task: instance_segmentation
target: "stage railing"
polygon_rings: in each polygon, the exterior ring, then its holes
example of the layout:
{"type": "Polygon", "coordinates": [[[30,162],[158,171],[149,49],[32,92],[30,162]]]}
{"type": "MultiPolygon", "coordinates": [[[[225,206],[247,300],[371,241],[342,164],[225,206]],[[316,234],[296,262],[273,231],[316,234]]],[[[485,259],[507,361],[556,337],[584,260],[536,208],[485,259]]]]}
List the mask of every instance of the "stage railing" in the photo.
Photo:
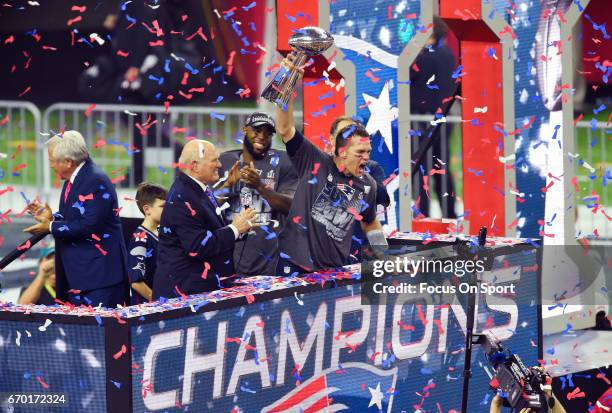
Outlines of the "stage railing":
{"type": "MultiPolygon", "coordinates": [[[[174,177],[171,173],[172,163],[177,159],[180,148],[189,138],[197,138],[206,139],[216,144],[221,151],[238,148],[241,144],[242,128],[246,118],[258,108],[202,107],[157,106],[66,103],[61,102],[52,105],[46,109],[43,115],[43,130],[52,132],[64,129],[75,129],[82,132],[98,164],[115,179],[119,186],[133,188],[142,180],[153,181],[169,187],[174,177]],[[141,154],[135,153],[133,148],[141,148],[141,154]],[[141,169],[130,173],[133,169],[141,169]],[[140,156],[141,161],[135,160],[140,156]]],[[[50,191],[53,183],[47,159],[44,159],[44,192],[50,191]]],[[[301,123],[301,113],[296,113],[297,120],[301,123]]]]}
{"type": "MultiPolygon", "coordinates": [[[[134,188],[140,180],[152,180],[168,187],[173,179],[170,169],[179,147],[189,136],[212,140],[223,150],[240,147],[241,128],[247,116],[257,109],[252,108],[204,107],[191,107],[169,106],[168,111],[162,106],[112,105],[98,105],[78,103],[56,103],[47,108],[42,116],[40,110],[33,103],[18,101],[0,101],[0,157],[7,159],[0,169],[0,182],[7,186],[36,188],[38,192],[47,196],[53,191],[54,181],[45,152],[44,142],[55,132],[64,129],[76,129],[81,131],[92,149],[96,160],[117,182],[119,187],[134,188]],[[136,140],[143,153],[139,174],[129,173],[135,167],[133,150],[136,140]],[[141,130],[145,132],[139,143],[138,138],[141,130]]],[[[577,196],[579,231],[590,233],[596,227],[602,236],[612,233],[612,223],[601,213],[593,214],[591,209],[585,208],[583,200],[595,191],[599,196],[598,203],[605,207],[612,206],[612,186],[603,184],[612,181],[612,160],[610,156],[609,140],[610,129],[605,122],[581,121],[576,124],[576,152],[581,156],[575,161],[577,182],[582,192],[577,196]]],[[[455,130],[460,132],[458,125],[461,121],[460,116],[448,116],[446,121],[449,126],[457,126],[455,130]]],[[[426,115],[412,115],[411,122],[427,122],[431,118],[426,115]]],[[[301,124],[301,113],[296,113],[296,120],[301,124]]],[[[458,153],[455,147],[451,147],[451,153],[458,153]]],[[[458,173],[457,181],[461,179],[459,166],[458,173]]],[[[16,200],[14,192],[9,198],[16,200]]],[[[457,139],[451,142],[456,146],[457,139]]]]}
{"type": "MultiPolygon", "coordinates": [[[[576,200],[576,205],[582,205],[587,204],[592,205],[596,203],[608,208],[607,215],[610,216],[612,204],[612,148],[609,141],[612,131],[609,122],[581,121],[576,123],[576,145],[575,150],[578,155],[574,164],[576,169],[575,174],[577,182],[581,189],[581,194],[576,200]],[[589,200],[584,198],[593,197],[594,190],[599,196],[599,200],[593,199],[589,200]],[[609,154],[611,158],[607,159],[609,154]]],[[[581,227],[597,230],[604,237],[608,238],[612,237],[612,222],[600,213],[591,213],[595,209],[578,208],[578,214],[577,221],[582,223],[581,227]]]]}
{"type": "Polygon", "coordinates": [[[35,185],[41,182],[43,174],[42,164],[43,150],[38,134],[42,131],[41,126],[41,113],[37,106],[30,102],[22,101],[10,101],[0,100],[0,182],[7,186],[22,185],[35,185]]]}

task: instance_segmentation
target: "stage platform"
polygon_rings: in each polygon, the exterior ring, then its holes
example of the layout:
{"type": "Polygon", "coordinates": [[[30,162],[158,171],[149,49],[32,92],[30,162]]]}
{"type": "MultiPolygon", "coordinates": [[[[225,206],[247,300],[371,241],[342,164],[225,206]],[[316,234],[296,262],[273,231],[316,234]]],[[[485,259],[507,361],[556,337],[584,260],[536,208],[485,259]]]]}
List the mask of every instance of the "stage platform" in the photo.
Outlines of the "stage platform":
{"type": "MultiPolygon", "coordinates": [[[[238,412],[278,412],[325,405],[332,410],[345,406],[350,411],[367,411],[369,407],[388,412],[414,411],[415,406],[428,411],[460,409],[461,375],[465,334],[465,311],[460,300],[450,305],[436,305],[429,294],[389,296],[375,307],[360,295],[363,283],[360,264],[333,271],[286,278],[263,276],[245,278],[228,289],[112,310],[93,308],[26,306],[0,303],[0,392],[65,393],[68,403],[48,410],[55,412],[231,411],[238,412]]],[[[492,267],[484,275],[494,284],[520,280],[515,294],[479,298],[476,329],[494,331],[510,349],[520,354],[526,364],[535,365],[541,356],[540,317],[537,301],[538,281],[536,243],[530,240],[494,238],[486,244],[492,267]]],[[[435,259],[456,258],[453,237],[398,233],[389,243],[406,246],[406,256],[426,256],[435,259]]],[[[470,412],[487,412],[492,393],[488,389],[490,367],[477,347],[472,358],[474,375],[470,387],[470,412]]],[[[22,405],[14,411],[27,411],[22,405]]]]}

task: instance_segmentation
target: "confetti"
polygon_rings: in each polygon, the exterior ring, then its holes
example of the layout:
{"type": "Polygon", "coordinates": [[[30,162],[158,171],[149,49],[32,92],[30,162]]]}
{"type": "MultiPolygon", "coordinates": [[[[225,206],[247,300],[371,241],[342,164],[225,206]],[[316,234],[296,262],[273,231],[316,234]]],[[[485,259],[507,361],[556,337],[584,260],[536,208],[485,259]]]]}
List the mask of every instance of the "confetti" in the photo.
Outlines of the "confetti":
{"type": "Polygon", "coordinates": [[[45,332],[47,329],[52,323],[53,322],[49,319],[46,319],[43,325],[38,327],[38,330],[42,332],[45,332]]]}

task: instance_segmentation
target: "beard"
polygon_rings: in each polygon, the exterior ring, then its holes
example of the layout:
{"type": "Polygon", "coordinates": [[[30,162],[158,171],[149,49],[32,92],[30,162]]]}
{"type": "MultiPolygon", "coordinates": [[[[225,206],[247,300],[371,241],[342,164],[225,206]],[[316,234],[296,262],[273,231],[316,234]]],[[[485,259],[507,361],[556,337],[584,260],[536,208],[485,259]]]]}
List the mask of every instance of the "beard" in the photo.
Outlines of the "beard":
{"type": "Polygon", "coordinates": [[[244,139],[244,145],[246,149],[249,153],[254,159],[263,159],[267,153],[271,146],[271,142],[266,146],[264,148],[261,153],[258,153],[249,139],[245,136],[244,139]]]}

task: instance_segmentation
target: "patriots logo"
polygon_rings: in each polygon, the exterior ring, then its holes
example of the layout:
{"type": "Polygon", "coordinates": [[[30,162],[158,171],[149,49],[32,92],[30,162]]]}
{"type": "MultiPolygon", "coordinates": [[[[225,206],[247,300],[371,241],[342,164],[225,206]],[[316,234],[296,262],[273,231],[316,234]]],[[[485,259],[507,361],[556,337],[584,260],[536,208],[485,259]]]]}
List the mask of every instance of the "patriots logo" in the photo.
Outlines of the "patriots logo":
{"type": "Polygon", "coordinates": [[[336,368],[330,368],[325,370],[301,384],[279,400],[263,409],[261,413],[301,413],[334,412],[346,410],[350,407],[352,411],[367,412],[372,407],[376,411],[391,413],[398,368],[383,370],[364,363],[347,363],[336,368]]]}
{"type": "Polygon", "coordinates": [[[340,183],[336,185],[336,186],[339,191],[343,193],[346,198],[346,199],[351,200],[355,192],[354,188],[350,186],[345,184],[340,183]]]}
{"type": "Polygon", "coordinates": [[[147,234],[146,231],[140,231],[142,232],[137,232],[133,233],[133,236],[136,242],[146,242],[147,238],[147,234]]]}

